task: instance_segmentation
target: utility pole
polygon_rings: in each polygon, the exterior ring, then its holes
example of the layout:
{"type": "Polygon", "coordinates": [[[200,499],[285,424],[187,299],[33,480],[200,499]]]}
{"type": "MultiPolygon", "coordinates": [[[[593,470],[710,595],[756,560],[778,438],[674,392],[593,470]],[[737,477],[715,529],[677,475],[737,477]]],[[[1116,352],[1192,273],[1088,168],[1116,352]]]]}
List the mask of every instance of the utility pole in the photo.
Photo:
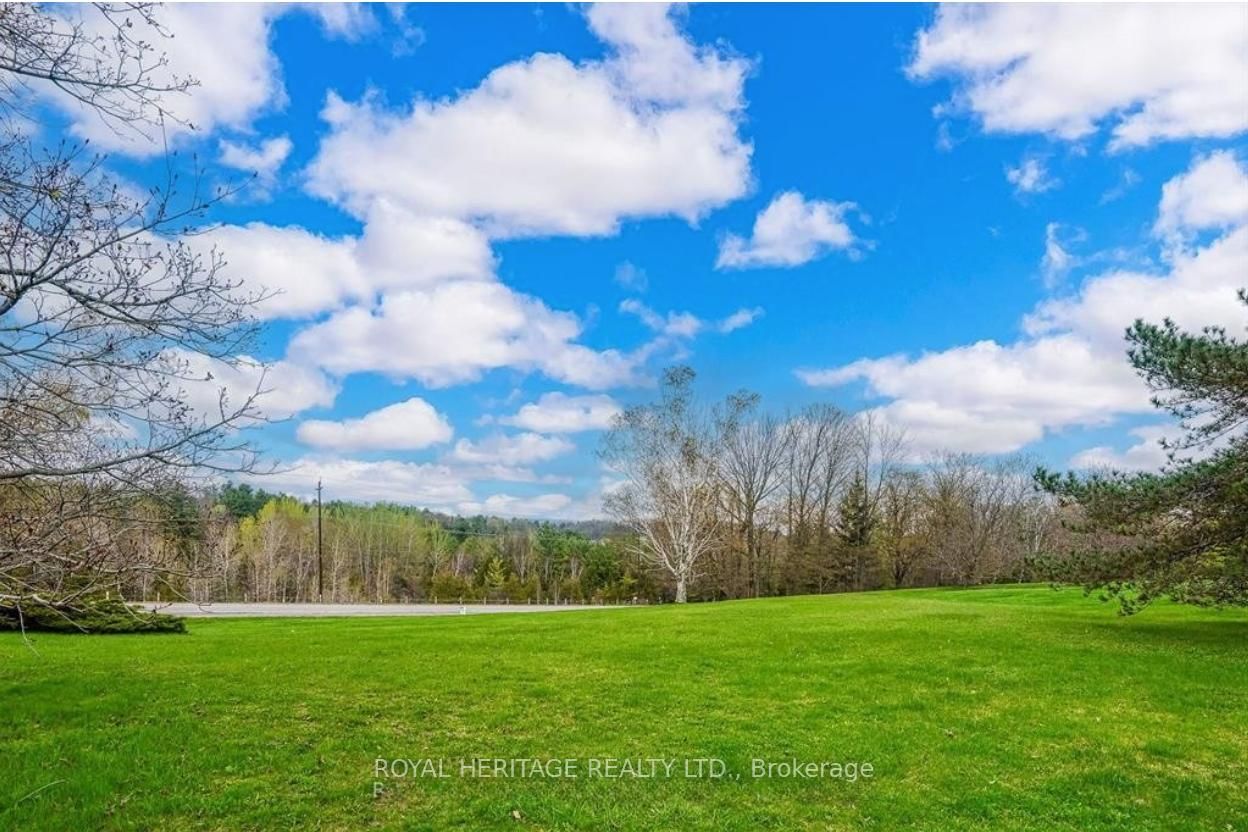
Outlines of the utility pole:
{"type": "Polygon", "coordinates": [[[323,602],[323,550],[322,543],[323,539],[322,532],[322,482],[318,478],[317,491],[317,549],[318,571],[318,600],[323,602]]]}

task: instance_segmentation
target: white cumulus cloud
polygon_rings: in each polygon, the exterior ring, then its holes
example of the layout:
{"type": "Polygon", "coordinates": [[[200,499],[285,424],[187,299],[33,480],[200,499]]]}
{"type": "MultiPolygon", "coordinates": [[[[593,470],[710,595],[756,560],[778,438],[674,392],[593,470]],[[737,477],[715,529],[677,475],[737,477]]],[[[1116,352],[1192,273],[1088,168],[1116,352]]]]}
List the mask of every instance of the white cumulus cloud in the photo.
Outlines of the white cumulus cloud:
{"type": "Polygon", "coordinates": [[[751,147],[736,133],[743,109],[742,88],[748,64],[713,47],[695,45],[677,28],[676,15],[663,6],[592,6],[587,13],[591,29],[611,50],[604,60],[575,62],[560,54],[543,53],[496,68],[476,87],[446,100],[417,99],[401,110],[386,109],[373,97],[350,103],[331,93],[323,113],[330,130],[309,170],[311,190],[364,217],[377,199],[388,199],[418,214],[453,217],[478,223],[493,236],[564,234],[581,236],[613,233],[622,218],[672,215],[695,221],[714,208],[743,195],[748,187],[751,147]]]}
{"type": "Polygon", "coordinates": [[[857,209],[853,203],[808,200],[799,192],[789,191],[780,194],[757,216],[750,239],[733,234],[728,235],[721,241],[716,268],[792,267],[804,264],[835,250],[851,250],[857,240],[846,220],[847,214],[857,209]]]}
{"type": "Polygon", "coordinates": [[[572,396],[559,392],[550,392],[542,395],[537,401],[522,405],[515,414],[499,419],[500,423],[542,433],[567,433],[605,429],[611,426],[613,420],[622,410],[619,404],[609,396],[603,395],[572,396]]]}
{"type": "Polygon", "coordinates": [[[1248,224],[1248,174],[1230,151],[1218,151],[1198,160],[1187,173],[1171,180],[1163,186],[1162,197],[1154,230],[1160,236],[1174,238],[1196,231],[1211,229],[1223,229],[1248,224]]]}
{"type": "Polygon", "coordinates": [[[551,310],[543,302],[492,281],[450,281],[422,290],[388,292],[375,308],[351,307],[299,332],[291,342],[290,351],[339,375],[373,370],[398,378],[416,378],[428,386],[439,387],[477,380],[486,371],[503,367],[540,371],[557,380],[596,389],[636,382],[634,360],[616,350],[597,351],[574,342],[583,326],[575,314],[551,310]]]}
{"type": "Polygon", "coordinates": [[[492,495],[480,501],[467,501],[459,504],[456,508],[462,515],[491,515],[507,518],[516,517],[549,518],[560,514],[574,502],[569,496],[559,493],[548,493],[529,497],[501,494],[492,495]]]}
{"type": "Polygon", "coordinates": [[[1248,14],[1236,4],[1013,4],[941,5],[932,24],[918,34],[909,73],[917,79],[951,76],[957,85],[954,100],[940,112],[971,111],[990,132],[1042,133],[1070,141],[1090,135],[1103,125],[1110,125],[1112,149],[1144,145],[1160,140],[1234,136],[1248,127],[1248,14]]]}
{"type": "Polygon", "coordinates": [[[362,417],[337,421],[325,420],[310,420],[302,422],[297,429],[297,438],[306,445],[340,451],[361,450],[416,450],[447,441],[452,437],[453,430],[447,419],[423,398],[413,397],[404,401],[375,410],[362,417]]]}
{"type": "Polygon", "coordinates": [[[559,493],[545,493],[526,497],[502,493],[478,498],[470,487],[471,478],[464,469],[450,465],[389,460],[363,461],[331,456],[306,456],[282,466],[276,473],[253,477],[252,481],[258,486],[308,499],[315,495],[318,481],[323,484],[325,499],[338,499],[365,503],[378,502],[400,503],[451,513],[543,518],[560,517],[575,504],[570,497],[559,493]]]}
{"type": "Polygon", "coordinates": [[[1124,471],[1157,471],[1168,463],[1167,451],[1161,444],[1162,439],[1177,440],[1180,434],[1172,425],[1154,425],[1132,429],[1129,433],[1137,441],[1122,452],[1107,446],[1096,446],[1077,453],[1070,461],[1071,467],[1078,469],[1110,469],[1124,471]]]}
{"type": "Polygon", "coordinates": [[[482,233],[459,220],[413,217],[385,203],[377,204],[362,236],[327,237],[296,226],[275,226],[263,223],[218,226],[187,239],[201,253],[216,248],[226,260],[222,276],[242,283],[247,290],[265,295],[253,309],[263,318],[305,318],[352,303],[369,303],[388,290],[427,286],[450,279],[493,280],[494,257],[482,233]]]}
{"type": "Polygon", "coordinates": [[[364,461],[334,457],[320,458],[308,456],[284,465],[277,472],[253,479],[258,486],[306,498],[314,496],[318,480],[324,484],[324,499],[337,499],[361,502],[388,502],[412,505],[446,511],[454,511],[458,505],[473,500],[473,494],[462,474],[447,465],[406,462],[394,460],[364,461]]]}
{"type": "Polygon", "coordinates": [[[561,437],[541,435],[527,432],[514,435],[495,435],[476,442],[464,438],[457,442],[450,456],[453,461],[476,465],[523,465],[550,460],[575,450],[575,444],[561,437]]]}
{"type": "Polygon", "coordinates": [[[278,172],[294,146],[288,136],[283,135],[266,139],[254,145],[222,139],[219,144],[220,155],[219,160],[223,165],[255,174],[261,185],[271,185],[275,180],[278,172]]]}

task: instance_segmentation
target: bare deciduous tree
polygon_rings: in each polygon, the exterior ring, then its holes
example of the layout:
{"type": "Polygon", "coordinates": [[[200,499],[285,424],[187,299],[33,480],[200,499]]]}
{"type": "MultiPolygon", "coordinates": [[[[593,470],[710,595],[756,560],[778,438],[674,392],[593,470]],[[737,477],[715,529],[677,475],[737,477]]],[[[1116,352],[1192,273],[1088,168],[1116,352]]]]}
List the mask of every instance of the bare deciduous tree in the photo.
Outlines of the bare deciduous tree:
{"type": "Polygon", "coordinates": [[[904,432],[889,425],[875,413],[868,411],[857,415],[853,421],[854,434],[853,441],[857,474],[864,484],[869,508],[874,513],[878,505],[884,485],[898,468],[906,454],[906,440],[904,432]]]}
{"type": "Polygon", "coordinates": [[[882,482],[877,512],[879,549],[894,587],[904,587],[927,553],[928,537],[925,533],[923,510],[924,506],[925,486],[922,475],[919,471],[902,470],[892,472],[882,482]]]}
{"type": "Polygon", "coordinates": [[[821,593],[832,572],[830,560],[830,535],[837,503],[852,469],[854,432],[849,414],[829,405],[812,405],[788,421],[789,436],[785,491],[785,520],[790,568],[800,573],[799,590],[815,589],[821,593]]]}
{"type": "Polygon", "coordinates": [[[155,566],[125,542],[133,528],[161,519],[136,508],[196,471],[250,469],[256,459],[237,429],[258,417],[255,392],[233,402],[221,390],[216,407],[206,414],[191,405],[187,388],[212,380],[201,368],[214,362],[236,365],[255,330],[241,286],[222,277],[219,255],[199,256],[180,240],[222,194],[203,194],[195,178],[184,189],[170,159],[164,184],[136,197],[109,175],[106,159],[68,142],[48,149],[39,144],[37,125],[50,100],[69,101],[120,130],[160,130],[163,95],[185,94],[191,83],[171,79],[162,53],[132,32],[159,30],[149,6],[96,5],[93,26],[40,5],[0,5],[0,604],[12,608],[26,600],[69,604],[126,571],[155,566]]]}
{"type": "Polygon", "coordinates": [[[935,554],[946,573],[958,584],[975,584],[999,579],[1024,562],[1028,515],[1034,502],[1041,499],[1032,484],[1027,463],[1016,457],[988,461],[964,454],[948,454],[932,467],[930,477],[928,522],[934,541],[935,554]]]}
{"type": "Polygon", "coordinates": [[[675,583],[675,602],[687,601],[689,583],[696,577],[698,564],[718,542],[720,486],[718,435],[712,420],[694,404],[691,387],[695,373],[687,367],[675,367],[665,372],[659,402],[630,408],[621,413],[605,440],[602,455],[607,464],[623,478],[623,483],[604,500],[606,511],[638,535],[637,551],[669,574],[675,583]]]}
{"type": "Polygon", "coordinates": [[[772,580],[774,545],[769,545],[775,538],[766,531],[768,515],[772,510],[771,501],[784,483],[784,469],[791,437],[788,427],[772,415],[755,413],[758,403],[758,395],[742,393],[730,397],[717,414],[717,429],[722,440],[722,450],[719,468],[723,505],[733,533],[744,557],[749,587],[755,597],[765,594],[772,580]]]}

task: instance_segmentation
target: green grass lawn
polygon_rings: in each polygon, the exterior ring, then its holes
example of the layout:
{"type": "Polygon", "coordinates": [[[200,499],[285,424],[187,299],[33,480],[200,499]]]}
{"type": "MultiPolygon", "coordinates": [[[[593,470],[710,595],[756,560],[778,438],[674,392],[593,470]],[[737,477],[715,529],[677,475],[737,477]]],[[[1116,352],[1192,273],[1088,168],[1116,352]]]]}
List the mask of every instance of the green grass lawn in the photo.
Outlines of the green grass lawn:
{"type": "Polygon", "coordinates": [[[787,829],[1248,830],[1248,614],[1158,605],[1131,619],[1075,591],[1030,588],[912,591],[575,613],[408,619],[191,621],[188,635],[111,636],[38,635],[33,653],[16,634],[0,634],[0,829],[451,829],[732,830],[787,829]],[[718,758],[727,766],[722,778],[612,779],[586,776],[589,758],[718,758]],[[578,758],[578,779],[475,779],[455,776],[464,758],[578,758]],[[871,763],[871,779],[752,778],[752,758],[871,763]],[[388,779],[374,798],[375,759],[445,759],[449,778],[388,779]]]}

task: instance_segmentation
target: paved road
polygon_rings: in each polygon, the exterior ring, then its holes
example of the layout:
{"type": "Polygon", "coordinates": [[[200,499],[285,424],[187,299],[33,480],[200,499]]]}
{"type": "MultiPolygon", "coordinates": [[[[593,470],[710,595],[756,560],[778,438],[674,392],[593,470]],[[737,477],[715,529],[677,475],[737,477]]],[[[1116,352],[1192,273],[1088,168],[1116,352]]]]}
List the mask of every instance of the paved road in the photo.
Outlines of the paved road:
{"type": "Polygon", "coordinates": [[[611,607],[581,605],[493,604],[470,603],[462,607],[457,604],[343,604],[321,603],[216,603],[201,605],[190,603],[161,603],[145,602],[142,606],[178,616],[195,617],[352,617],[377,616],[440,616],[466,614],[543,612],[606,609],[611,607]]]}

